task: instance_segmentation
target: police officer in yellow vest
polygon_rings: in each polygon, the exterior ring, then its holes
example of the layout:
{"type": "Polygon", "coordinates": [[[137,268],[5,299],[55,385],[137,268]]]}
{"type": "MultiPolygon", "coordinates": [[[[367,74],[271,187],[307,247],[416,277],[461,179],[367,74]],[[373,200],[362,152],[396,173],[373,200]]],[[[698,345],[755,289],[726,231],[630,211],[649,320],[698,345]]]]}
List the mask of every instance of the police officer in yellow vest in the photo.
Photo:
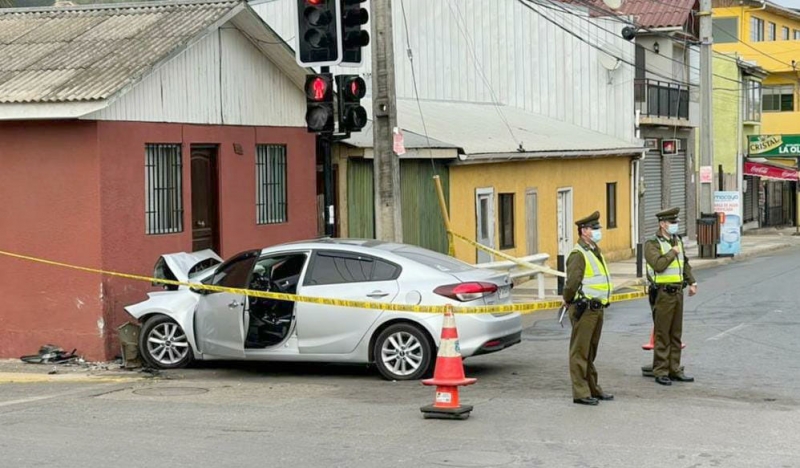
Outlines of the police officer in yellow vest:
{"type": "Polygon", "coordinates": [[[689,297],[697,293],[697,285],[689,264],[686,258],[682,239],[677,235],[679,223],[679,208],[672,208],[656,214],[660,227],[658,233],[645,243],[645,256],[653,310],[655,342],[653,356],[653,372],[656,382],[662,385],[671,385],[672,381],[693,382],[694,378],[684,374],[680,364],[682,339],[684,288],[689,285],[689,297]]]}
{"type": "Polygon", "coordinates": [[[573,402],[577,404],[597,405],[599,400],[612,400],[614,396],[604,392],[598,383],[598,375],[594,365],[602,329],[604,309],[609,306],[612,287],[610,275],[605,261],[597,244],[602,236],[599,211],[576,222],[578,229],[580,240],[568,257],[566,265],[566,280],[563,292],[563,302],[567,305],[572,328],[569,353],[570,373],[572,384],[573,402]]]}

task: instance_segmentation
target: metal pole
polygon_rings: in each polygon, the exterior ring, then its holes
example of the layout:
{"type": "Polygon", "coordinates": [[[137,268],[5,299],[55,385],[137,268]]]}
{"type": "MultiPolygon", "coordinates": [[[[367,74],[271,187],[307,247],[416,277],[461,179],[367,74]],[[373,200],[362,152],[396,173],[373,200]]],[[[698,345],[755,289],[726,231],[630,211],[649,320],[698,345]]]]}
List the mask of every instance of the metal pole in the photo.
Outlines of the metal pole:
{"type": "Polygon", "coordinates": [[[373,73],[373,132],[375,204],[375,233],[376,239],[393,242],[402,242],[402,227],[399,162],[393,151],[393,129],[397,126],[392,17],[391,0],[371,0],[372,18],[372,36],[374,40],[372,51],[373,73]]]}
{"type": "MultiPolygon", "coordinates": [[[[332,132],[321,132],[318,137],[318,150],[321,154],[323,165],[323,210],[324,212],[325,236],[330,237],[334,237],[334,226],[335,220],[333,202],[332,146],[332,132]]],[[[330,73],[330,68],[324,65],[321,69],[321,73],[330,73]]]]}
{"type": "MultiPolygon", "coordinates": [[[[701,120],[700,136],[701,140],[700,150],[701,154],[701,167],[713,167],[713,140],[712,115],[713,105],[712,80],[713,76],[712,63],[712,0],[700,0],[700,11],[697,16],[699,16],[700,34],[701,43],[700,48],[700,73],[701,77],[700,88],[701,120]]],[[[701,182],[700,193],[700,203],[701,213],[713,213],[713,181],[701,182]]]]}

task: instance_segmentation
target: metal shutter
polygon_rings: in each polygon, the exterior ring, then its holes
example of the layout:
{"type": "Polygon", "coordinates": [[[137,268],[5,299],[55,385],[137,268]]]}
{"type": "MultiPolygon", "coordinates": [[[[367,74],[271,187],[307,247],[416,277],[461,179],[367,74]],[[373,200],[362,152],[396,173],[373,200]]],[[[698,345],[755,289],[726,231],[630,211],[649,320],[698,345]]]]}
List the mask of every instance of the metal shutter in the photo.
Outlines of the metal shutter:
{"type": "Polygon", "coordinates": [[[686,234],[686,226],[688,221],[686,217],[687,210],[686,203],[686,161],[687,157],[685,152],[679,152],[678,154],[670,157],[670,207],[680,207],[680,225],[679,232],[682,236],[686,234]]]}
{"type": "Polygon", "coordinates": [[[746,182],[747,189],[744,193],[743,200],[743,222],[749,222],[755,220],[755,215],[758,211],[758,197],[757,195],[759,183],[759,178],[747,175],[743,177],[746,182]]]}
{"type": "Polygon", "coordinates": [[[642,172],[644,177],[645,191],[643,199],[644,207],[644,233],[641,234],[645,238],[653,236],[658,229],[658,222],[655,215],[662,210],[661,204],[662,190],[661,157],[660,152],[651,152],[647,153],[642,163],[642,172]]]}

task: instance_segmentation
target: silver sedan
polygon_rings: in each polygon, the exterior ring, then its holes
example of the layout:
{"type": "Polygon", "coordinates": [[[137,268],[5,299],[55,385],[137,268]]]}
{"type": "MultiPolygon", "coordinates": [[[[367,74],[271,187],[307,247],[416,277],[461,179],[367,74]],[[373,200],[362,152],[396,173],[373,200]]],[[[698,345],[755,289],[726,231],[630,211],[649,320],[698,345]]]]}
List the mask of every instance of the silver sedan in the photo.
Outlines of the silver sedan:
{"type": "MultiPolygon", "coordinates": [[[[429,374],[434,365],[443,319],[441,314],[397,312],[271,300],[224,292],[212,292],[183,287],[168,287],[166,291],[149,293],[146,301],[124,308],[129,314],[143,324],[140,336],[140,352],[146,362],[157,368],[182,368],[195,360],[232,360],[324,362],[375,364],[381,375],[389,380],[413,380],[429,374]]],[[[157,260],[155,277],[223,286],[317,297],[399,304],[445,305],[489,305],[510,303],[511,282],[507,274],[481,269],[439,253],[409,245],[368,240],[325,239],[293,243],[240,253],[224,262],[212,251],[164,255],[157,260]]],[[[516,313],[498,314],[456,314],[462,356],[467,357],[495,352],[521,342],[521,316],[516,313]]]]}

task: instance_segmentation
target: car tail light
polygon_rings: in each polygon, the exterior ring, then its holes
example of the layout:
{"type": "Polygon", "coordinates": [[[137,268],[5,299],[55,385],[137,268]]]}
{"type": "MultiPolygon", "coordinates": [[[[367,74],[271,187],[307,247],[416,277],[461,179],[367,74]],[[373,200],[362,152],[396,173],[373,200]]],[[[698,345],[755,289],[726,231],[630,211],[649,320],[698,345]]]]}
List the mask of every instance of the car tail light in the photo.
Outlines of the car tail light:
{"type": "Polygon", "coordinates": [[[492,283],[476,282],[471,282],[442,286],[435,289],[433,293],[446,297],[463,302],[473,301],[494,293],[498,290],[498,286],[492,283]]]}

